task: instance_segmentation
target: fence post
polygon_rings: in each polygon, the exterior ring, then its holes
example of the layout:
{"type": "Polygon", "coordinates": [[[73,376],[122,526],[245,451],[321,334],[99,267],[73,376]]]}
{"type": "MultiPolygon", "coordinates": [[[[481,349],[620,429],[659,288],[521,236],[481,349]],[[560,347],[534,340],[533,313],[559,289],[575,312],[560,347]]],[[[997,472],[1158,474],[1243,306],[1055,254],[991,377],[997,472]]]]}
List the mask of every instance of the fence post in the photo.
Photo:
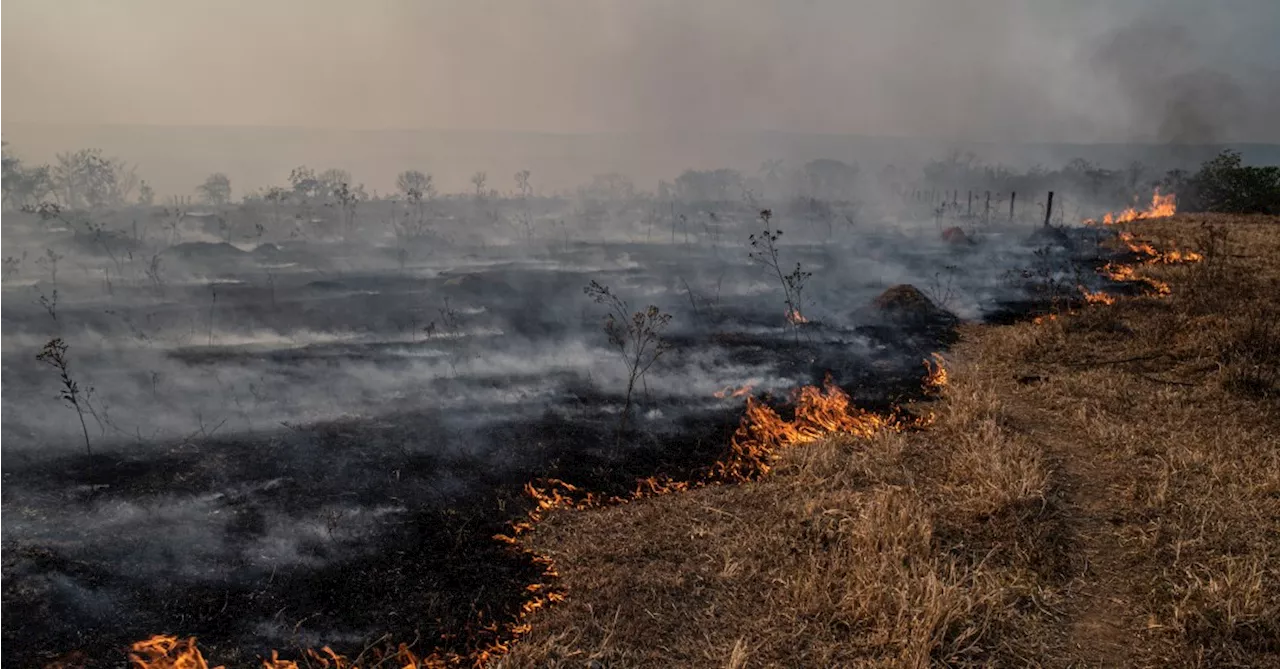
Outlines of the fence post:
{"type": "Polygon", "coordinates": [[[1011,194],[1010,207],[1009,216],[1009,220],[1013,222],[1015,211],[1016,191],[1012,191],[1011,194]]]}
{"type": "Polygon", "coordinates": [[[1046,206],[1045,213],[1044,226],[1048,227],[1050,224],[1054,195],[1054,191],[1049,191],[1046,206]]]}

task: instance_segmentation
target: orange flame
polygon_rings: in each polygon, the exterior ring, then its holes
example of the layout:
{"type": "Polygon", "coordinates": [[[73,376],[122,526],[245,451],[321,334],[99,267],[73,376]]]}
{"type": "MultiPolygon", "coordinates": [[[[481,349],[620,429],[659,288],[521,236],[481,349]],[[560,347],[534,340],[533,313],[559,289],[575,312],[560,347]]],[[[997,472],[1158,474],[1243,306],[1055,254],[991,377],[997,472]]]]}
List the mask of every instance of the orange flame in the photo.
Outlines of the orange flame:
{"type": "Polygon", "coordinates": [[[1203,260],[1203,256],[1197,252],[1191,251],[1184,251],[1172,250],[1161,254],[1158,261],[1165,264],[1171,264],[1185,262],[1199,262],[1203,260]]]}
{"type": "MultiPolygon", "coordinates": [[[[1135,220],[1173,216],[1176,212],[1176,198],[1174,193],[1163,195],[1156,188],[1149,207],[1143,210],[1138,210],[1131,207],[1118,214],[1108,213],[1103,216],[1102,223],[1108,225],[1130,222],[1135,220]]],[[[1086,224],[1097,224],[1096,220],[1090,219],[1085,221],[1086,224]]]]}
{"type": "Polygon", "coordinates": [[[792,324],[800,324],[807,323],[810,321],[797,309],[788,309],[786,315],[787,321],[792,324]]]}
{"type": "MultiPolygon", "coordinates": [[[[277,651],[272,651],[270,659],[262,659],[262,669],[298,669],[302,666],[324,669],[356,669],[362,666],[376,666],[397,667],[401,669],[443,669],[448,666],[460,664],[436,655],[421,657],[412,652],[406,644],[401,644],[393,651],[373,650],[368,664],[362,665],[358,660],[352,661],[326,646],[319,650],[309,649],[305,652],[305,660],[301,666],[298,661],[281,659],[277,651]]],[[[130,649],[129,659],[135,669],[211,669],[197,647],[195,636],[180,641],[176,636],[156,635],[151,638],[134,643],[130,649]]],[[[475,657],[491,657],[491,651],[482,650],[475,657]]],[[[225,669],[220,665],[212,669],[225,669]]],[[[450,658],[457,661],[464,658],[450,658]]]]}
{"type": "Polygon", "coordinates": [[[1145,257],[1143,262],[1149,264],[1173,264],[1185,262],[1200,262],[1203,258],[1202,254],[1192,251],[1180,251],[1176,249],[1162,252],[1156,249],[1148,242],[1137,238],[1130,232],[1125,231],[1119,234],[1118,239],[1132,252],[1145,257]]]}
{"type": "Polygon", "coordinates": [[[1111,305],[1115,303],[1115,297],[1102,292],[1092,292],[1082,285],[1078,287],[1086,303],[1092,304],[1111,305]]]}
{"type": "Polygon", "coordinates": [[[745,413],[731,441],[729,457],[717,464],[713,472],[717,479],[727,481],[743,481],[767,473],[779,453],[788,448],[815,440],[831,433],[847,433],[864,438],[884,429],[898,429],[899,423],[891,417],[870,413],[853,406],[848,395],[828,378],[821,389],[811,385],[800,389],[795,399],[794,418],[789,421],[782,418],[775,410],[752,397],[748,397],[745,413]]]}
{"type": "MultiPolygon", "coordinates": [[[[364,667],[397,667],[401,669],[440,669],[463,666],[480,667],[509,652],[514,642],[532,630],[528,617],[550,605],[565,601],[566,593],[551,583],[560,576],[551,557],[537,554],[517,537],[533,531],[545,514],[554,509],[582,509],[612,504],[624,504],[643,497],[687,490],[713,484],[744,481],[767,473],[778,454],[785,448],[809,442],[838,431],[866,438],[884,429],[902,429],[902,422],[891,416],[871,413],[853,406],[849,396],[828,378],[821,389],[806,385],[794,394],[794,419],[784,420],[775,410],[750,395],[750,385],[734,390],[732,397],[746,396],[746,411],[732,439],[728,456],[697,479],[686,481],[652,477],[638,481],[636,489],[628,496],[618,497],[586,492],[565,481],[551,479],[525,484],[525,493],[535,504],[524,520],[511,522],[509,534],[497,534],[493,538],[542,568],[541,581],[525,585],[526,599],[512,622],[479,625],[483,641],[466,656],[433,654],[423,657],[415,655],[403,643],[394,651],[373,652],[368,662],[350,661],[327,647],[305,651],[303,662],[281,659],[274,650],[270,659],[262,659],[262,669],[299,669],[303,666],[330,669],[360,669],[364,667]]],[[[182,642],[176,637],[160,635],[133,644],[130,657],[135,669],[210,669],[191,637],[182,642]]],[[[936,368],[925,362],[934,378],[945,384],[946,373],[935,353],[936,368]]]]}
{"type": "Polygon", "coordinates": [[[1148,277],[1139,277],[1132,266],[1109,263],[1099,271],[1103,276],[1117,282],[1137,282],[1145,284],[1160,296],[1169,295],[1171,291],[1167,283],[1148,277]]]}
{"type": "MultiPolygon", "coordinates": [[[[136,642],[130,648],[129,660],[136,669],[210,669],[208,664],[197,647],[195,637],[189,637],[184,641],[180,641],[177,636],[163,635],[155,635],[148,639],[136,642]]],[[[213,669],[225,669],[220,666],[213,669]]]]}
{"type": "Polygon", "coordinates": [[[933,394],[940,392],[942,388],[946,386],[948,382],[948,372],[944,364],[944,359],[940,353],[935,352],[931,355],[931,359],[925,359],[923,363],[926,370],[926,373],[922,381],[922,387],[926,393],[933,394]]]}

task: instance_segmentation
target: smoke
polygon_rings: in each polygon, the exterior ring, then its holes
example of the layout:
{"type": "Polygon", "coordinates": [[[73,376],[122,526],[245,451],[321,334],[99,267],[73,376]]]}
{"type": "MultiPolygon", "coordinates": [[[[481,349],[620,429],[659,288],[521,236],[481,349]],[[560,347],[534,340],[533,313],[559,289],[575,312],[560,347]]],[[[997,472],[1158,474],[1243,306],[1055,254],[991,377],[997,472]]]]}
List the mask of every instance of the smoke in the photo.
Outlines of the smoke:
{"type": "Polygon", "coordinates": [[[1152,13],[1125,25],[1102,40],[1090,63],[1097,71],[1114,79],[1135,125],[1134,136],[1178,144],[1208,144],[1246,139],[1275,139],[1274,120],[1280,113],[1280,69],[1241,62],[1223,62],[1221,55],[1211,52],[1214,46],[1191,25],[1178,23],[1174,17],[1152,13]]]}
{"type": "MultiPolygon", "coordinates": [[[[1268,75],[1280,57],[1274,44],[1211,20],[1194,3],[1161,1],[1028,3],[1004,0],[983,3],[782,1],[651,2],[387,3],[369,7],[343,2],[218,3],[217,8],[144,0],[114,3],[18,1],[7,3],[4,32],[4,90],[10,120],[151,125],[237,125],[348,128],[429,128],[583,132],[754,130],[926,137],[988,141],[1126,141],[1138,121],[1169,103],[1177,108],[1166,135],[1197,137],[1207,122],[1219,136],[1258,141],[1269,130],[1255,123],[1231,128],[1232,118],[1205,118],[1205,102],[1228,89],[1213,82],[1253,67],[1268,75]],[[1112,75],[1152,107],[1117,105],[1097,74],[1112,75]],[[1096,73],[1078,56],[1094,50],[1096,73]],[[1165,81],[1179,82],[1173,91],[1153,96],[1165,81]]],[[[1277,9],[1266,1],[1232,4],[1230,26],[1276,25],[1277,9]]],[[[1239,94],[1220,103],[1273,104],[1275,100],[1239,94]]]]}

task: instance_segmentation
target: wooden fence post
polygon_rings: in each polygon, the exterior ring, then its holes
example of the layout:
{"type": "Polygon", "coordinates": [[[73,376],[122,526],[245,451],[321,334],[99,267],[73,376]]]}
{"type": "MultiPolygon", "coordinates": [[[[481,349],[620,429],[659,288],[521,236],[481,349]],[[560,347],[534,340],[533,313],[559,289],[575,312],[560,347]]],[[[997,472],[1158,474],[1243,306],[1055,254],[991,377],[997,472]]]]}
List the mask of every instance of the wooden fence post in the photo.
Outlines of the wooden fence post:
{"type": "Polygon", "coordinates": [[[1054,195],[1054,191],[1049,191],[1046,206],[1045,213],[1044,226],[1048,227],[1050,224],[1054,195]]]}

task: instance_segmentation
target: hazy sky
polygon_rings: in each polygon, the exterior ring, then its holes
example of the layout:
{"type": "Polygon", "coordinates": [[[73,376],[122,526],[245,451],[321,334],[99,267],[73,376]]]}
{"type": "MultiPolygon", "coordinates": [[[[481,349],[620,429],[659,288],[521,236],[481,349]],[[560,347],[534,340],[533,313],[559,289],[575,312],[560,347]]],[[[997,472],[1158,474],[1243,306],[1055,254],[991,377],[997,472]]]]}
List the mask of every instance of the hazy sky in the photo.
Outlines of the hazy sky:
{"type": "Polygon", "coordinates": [[[1023,0],[906,0],[869,2],[825,0],[511,0],[504,2],[269,0],[6,0],[3,4],[3,115],[10,122],[535,130],[557,132],[696,129],[775,130],[1019,141],[1228,140],[1280,141],[1280,87],[1280,0],[1023,0]]]}

